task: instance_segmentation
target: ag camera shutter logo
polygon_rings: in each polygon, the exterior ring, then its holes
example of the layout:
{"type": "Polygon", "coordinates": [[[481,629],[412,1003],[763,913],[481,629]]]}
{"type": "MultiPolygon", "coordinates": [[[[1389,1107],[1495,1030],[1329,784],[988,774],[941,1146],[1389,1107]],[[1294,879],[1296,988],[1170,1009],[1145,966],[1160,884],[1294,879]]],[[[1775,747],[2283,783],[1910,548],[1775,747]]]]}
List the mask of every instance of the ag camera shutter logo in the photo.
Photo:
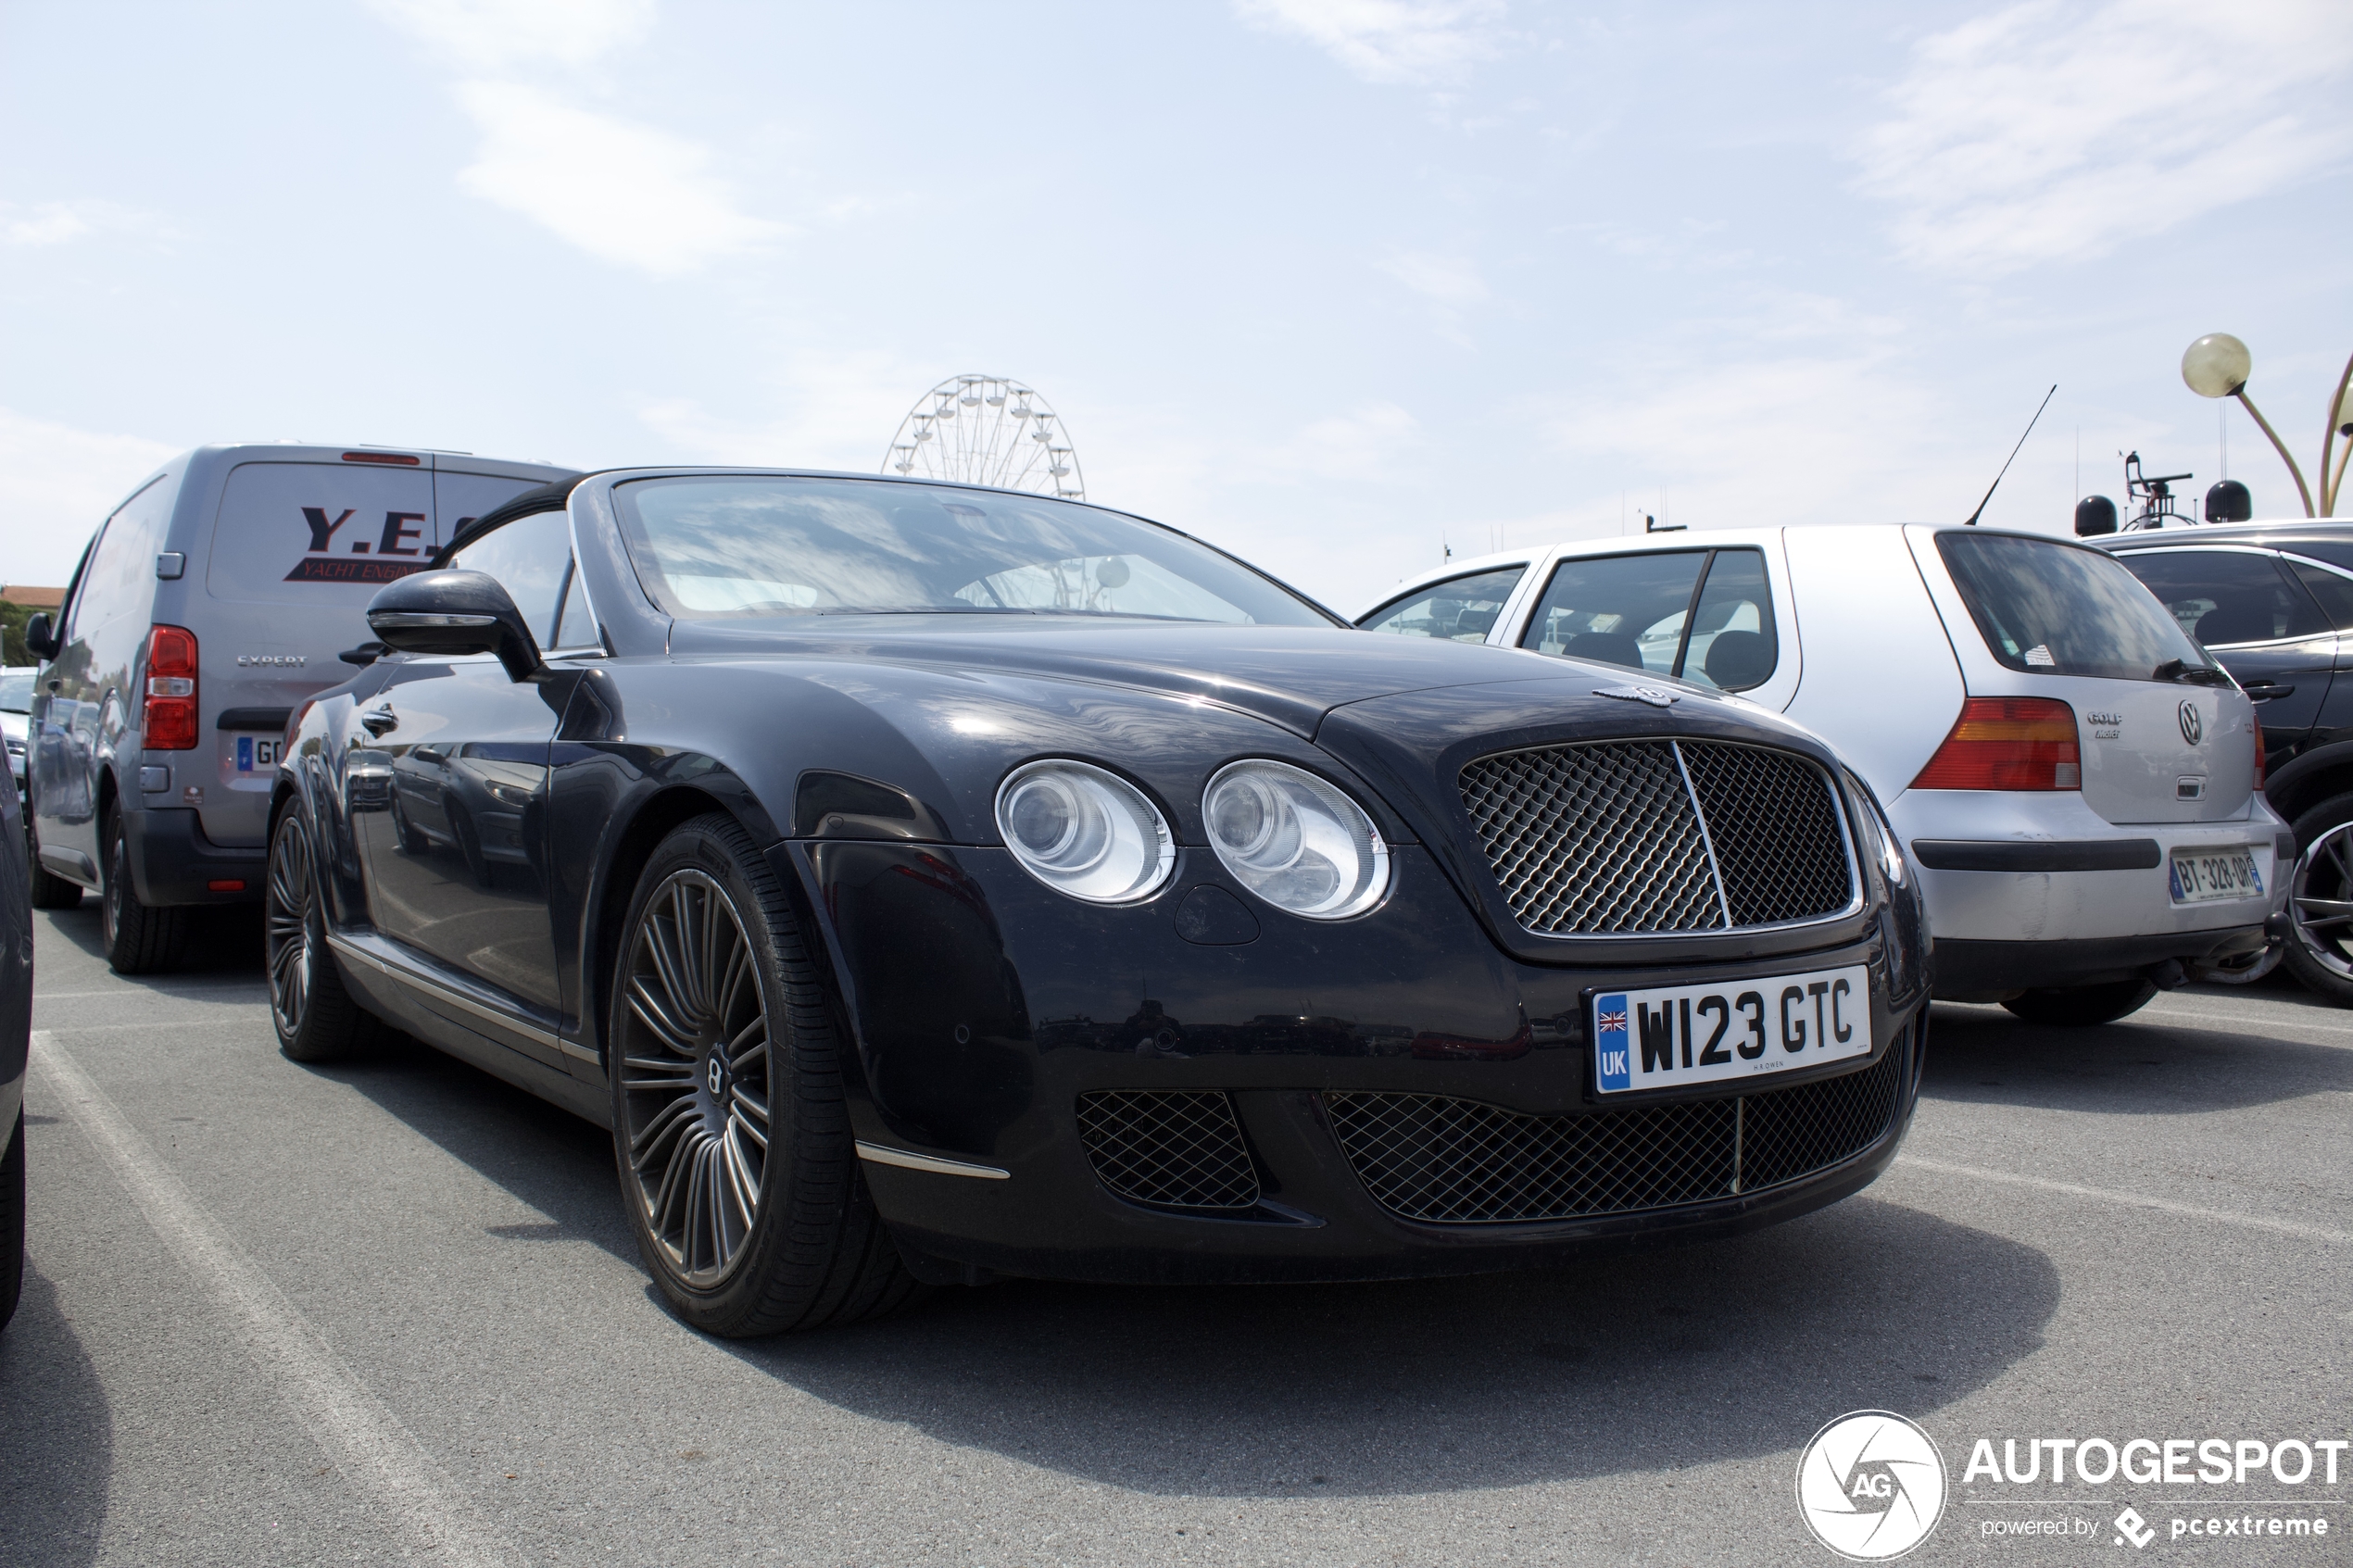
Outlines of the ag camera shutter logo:
{"type": "Polygon", "coordinates": [[[1915,1423],[1886,1411],[1862,1411],[1839,1417],[1823,1426],[1806,1446],[1797,1467],[1795,1488],[1800,1513],[1817,1538],[1831,1550],[1852,1561],[1875,1562],[1903,1557],[1925,1539],[1939,1522],[1946,1496],[1947,1475],[1941,1455],[1927,1433],[1915,1423]]]}

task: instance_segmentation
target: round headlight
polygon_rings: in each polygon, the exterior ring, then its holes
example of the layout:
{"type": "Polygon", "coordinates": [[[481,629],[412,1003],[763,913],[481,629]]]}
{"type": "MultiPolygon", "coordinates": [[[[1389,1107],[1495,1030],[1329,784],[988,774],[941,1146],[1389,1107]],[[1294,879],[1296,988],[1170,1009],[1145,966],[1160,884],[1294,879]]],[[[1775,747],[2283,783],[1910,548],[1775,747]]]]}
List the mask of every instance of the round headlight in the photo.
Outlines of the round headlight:
{"type": "Polygon", "coordinates": [[[1176,856],[1172,834],[1153,804],[1132,784],[1106,771],[1076,761],[1050,760],[1026,764],[1008,776],[998,793],[995,817],[1007,847],[1025,869],[1054,890],[1088,902],[1117,904],[1147,898],[1169,878],[1176,856]]]}
{"type": "Polygon", "coordinates": [[[1203,797],[1203,813],[1211,845],[1224,867],[1254,894],[1280,909],[1310,919],[1340,920],[1365,911],[1381,899],[1389,884],[1389,851],[1370,817],[1339,788],[1303,770],[1269,760],[1247,760],[1229,765],[1212,778],[1203,797]]]}

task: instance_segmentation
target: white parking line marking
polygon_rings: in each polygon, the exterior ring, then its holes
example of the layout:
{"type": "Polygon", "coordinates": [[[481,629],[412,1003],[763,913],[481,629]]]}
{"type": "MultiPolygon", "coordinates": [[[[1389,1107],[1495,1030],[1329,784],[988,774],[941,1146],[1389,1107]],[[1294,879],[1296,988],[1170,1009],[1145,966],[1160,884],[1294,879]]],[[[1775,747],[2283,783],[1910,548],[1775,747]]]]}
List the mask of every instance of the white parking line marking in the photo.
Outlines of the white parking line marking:
{"type": "Polygon", "coordinates": [[[76,992],[34,992],[35,1002],[49,1001],[151,997],[171,999],[243,991],[267,993],[267,982],[235,982],[193,988],[185,986],[171,990],[128,985],[108,990],[76,992]]]}
{"type": "Polygon", "coordinates": [[[2208,1209],[2153,1197],[1970,1166],[1949,1163],[1904,1153],[1895,1163],[1930,1172],[2027,1187],[2064,1195],[2296,1236],[2300,1238],[2341,1244],[2353,1243],[2353,1233],[2304,1223],[2208,1209]]]}
{"type": "Polygon", "coordinates": [[[2314,1031],[2340,1035],[2353,1035],[2353,1025],[2303,1022],[2297,1019],[2267,1012],[2237,1012],[2170,1004],[2145,1008],[2142,1012],[2153,1016],[2199,1021],[2212,1026],[2228,1026],[2233,1033],[2256,1033],[2267,1027],[2314,1031]]]}
{"type": "Polygon", "coordinates": [[[31,1034],[32,1062],[160,1238],[230,1318],[240,1341],[308,1432],[351,1482],[375,1489],[424,1555],[452,1568],[494,1568],[514,1558],[493,1530],[472,1510],[395,1412],[344,1365],[323,1336],[200,1204],[68,1052],[44,1030],[31,1034]]]}

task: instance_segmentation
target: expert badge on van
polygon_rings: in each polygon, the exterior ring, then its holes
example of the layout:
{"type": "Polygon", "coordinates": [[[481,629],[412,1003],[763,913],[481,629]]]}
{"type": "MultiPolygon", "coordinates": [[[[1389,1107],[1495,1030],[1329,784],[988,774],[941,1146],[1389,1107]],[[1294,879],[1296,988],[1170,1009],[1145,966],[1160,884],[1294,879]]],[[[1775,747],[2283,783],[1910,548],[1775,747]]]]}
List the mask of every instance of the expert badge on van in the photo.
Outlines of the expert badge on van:
{"type": "Polygon", "coordinates": [[[71,908],[87,887],[101,893],[103,940],[115,970],[139,973],[170,966],[184,945],[190,907],[262,900],[270,795],[282,738],[302,700],[350,673],[337,655],[367,638],[364,607],[383,584],[423,567],[459,526],[512,496],[571,473],[566,469],[417,449],[238,444],[200,447],[164,464],[107,518],[84,551],[57,617],[33,617],[26,645],[44,664],[34,684],[28,750],[35,907],[71,908]]]}

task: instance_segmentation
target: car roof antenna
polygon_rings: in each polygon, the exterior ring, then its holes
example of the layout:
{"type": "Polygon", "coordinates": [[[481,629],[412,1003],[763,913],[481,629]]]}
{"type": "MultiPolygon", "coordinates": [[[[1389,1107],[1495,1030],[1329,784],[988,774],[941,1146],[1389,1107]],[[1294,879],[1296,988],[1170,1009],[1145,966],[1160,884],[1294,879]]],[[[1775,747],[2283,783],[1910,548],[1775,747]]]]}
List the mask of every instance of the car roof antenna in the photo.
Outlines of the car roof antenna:
{"type": "Polygon", "coordinates": [[[1965,526],[1973,526],[1978,523],[1986,506],[2020,451],[2057,389],[2055,383],[2030,421],[2028,426],[1978,507],[1965,521],[1965,526]]]}

